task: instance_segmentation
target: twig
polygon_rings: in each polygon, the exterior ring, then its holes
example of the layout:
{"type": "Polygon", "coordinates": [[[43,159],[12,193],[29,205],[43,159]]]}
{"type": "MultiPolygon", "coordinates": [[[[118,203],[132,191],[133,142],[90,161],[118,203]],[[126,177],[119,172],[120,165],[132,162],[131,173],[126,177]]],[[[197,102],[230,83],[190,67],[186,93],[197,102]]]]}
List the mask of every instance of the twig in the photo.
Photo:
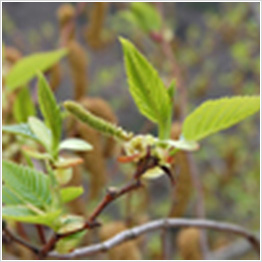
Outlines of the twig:
{"type": "Polygon", "coordinates": [[[46,239],[44,229],[45,228],[41,225],[37,224],[36,226],[35,224],[38,234],[39,238],[42,244],[46,244],[46,239]]]}
{"type": "Polygon", "coordinates": [[[17,236],[13,233],[6,227],[3,227],[4,238],[5,237],[6,237],[15,242],[21,245],[30,250],[35,254],[39,254],[40,253],[40,249],[37,247],[27,242],[21,238],[17,236]]]}
{"type": "Polygon", "coordinates": [[[108,240],[104,242],[81,248],[77,249],[70,253],[66,254],[59,254],[56,252],[49,252],[48,257],[63,259],[72,259],[77,257],[81,257],[95,254],[95,253],[108,251],[110,249],[126,241],[130,240],[139,236],[145,233],[165,228],[186,227],[195,227],[204,228],[233,233],[241,236],[246,238],[257,252],[260,253],[260,241],[250,232],[240,226],[228,223],[214,221],[210,220],[198,219],[173,219],[163,219],[150,222],[124,231],[120,233],[108,240]]]}
{"type": "Polygon", "coordinates": [[[90,216],[86,223],[85,223],[83,227],[64,234],[54,234],[42,249],[40,257],[42,258],[46,256],[48,252],[50,252],[54,247],[56,242],[60,239],[71,235],[82,231],[86,229],[91,229],[100,225],[101,224],[95,221],[96,219],[109,204],[114,200],[125,194],[142,186],[140,180],[135,180],[134,182],[125,186],[120,189],[113,188],[109,188],[106,195],[90,216]]]}

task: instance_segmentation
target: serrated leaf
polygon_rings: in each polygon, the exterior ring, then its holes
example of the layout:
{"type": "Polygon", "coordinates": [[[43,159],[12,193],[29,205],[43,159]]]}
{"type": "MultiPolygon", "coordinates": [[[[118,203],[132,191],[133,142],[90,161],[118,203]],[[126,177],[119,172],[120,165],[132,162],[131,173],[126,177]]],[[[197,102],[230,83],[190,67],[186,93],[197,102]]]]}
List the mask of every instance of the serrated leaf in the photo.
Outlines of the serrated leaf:
{"type": "Polygon", "coordinates": [[[20,135],[34,140],[39,141],[37,137],[35,135],[31,130],[28,124],[21,124],[17,125],[7,125],[2,127],[2,131],[5,132],[11,133],[16,135],[20,135]]]}
{"type": "Polygon", "coordinates": [[[45,209],[51,202],[50,183],[49,177],[38,171],[34,169],[30,168],[7,161],[3,161],[2,166],[2,178],[5,186],[12,192],[25,204],[29,203],[41,209],[45,209]]]}
{"type": "Polygon", "coordinates": [[[30,128],[35,135],[38,139],[45,147],[48,150],[46,151],[50,151],[51,150],[52,142],[52,135],[50,129],[48,129],[46,125],[40,120],[34,117],[30,117],[28,121],[29,125],[30,128]]]}
{"type": "Polygon", "coordinates": [[[24,87],[24,88],[20,90],[16,97],[13,108],[13,112],[16,120],[18,122],[24,123],[27,122],[28,117],[33,116],[35,116],[36,113],[34,104],[31,98],[29,88],[24,87]]]}
{"type": "Polygon", "coordinates": [[[40,106],[41,111],[44,117],[45,121],[47,125],[51,130],[52,131],[53,143],[53,148],[55,151],[58,146],[60,140],[62,128],[62,119],[59,106],[57,105],[56,100],[50,87],[46,80],[42,74],[39,74],[38,79],[38,98],[40,106]]]}
{"type": "Polygon", "coordinates": [[[8,205],[20,205],[24,203],[16,196],[16,194],[11,191],[7,186],[3,185],[2,188],[2,203],[8,205]]]}
{"type": "Polygon", "coordinates": [[[164,85],[157,72],[150,63],[146,60],[144,56],[138,52],[134,46],[127,39],[120,38],[123,48],[124,52],[125,64],[126,72],[128,77],[129,89],[137,106],[141,113],[151,120],[159,125],[160,133],[160,138],[168,138],[170,130],[171,122],[172,104],[170,103],[170,99],[167,90],[164,85]]]}
{"type": "Polygon", "coordinates": [[[81,151],[89,151],[93,149],[92,145],[81,139],[74,138],[70,138],[65,140],[60,143],[59,148],[60,150],[64,150],[81,151]]]}
{"type": "Polygon", "coordinates": [[[2,215],[3,219],[10,220],[18,221],[20,222],[36,224],[41,224],[46,225],[52,228],[53,228],[54,224],[54,220],[58,218],[58,217],[61,213],[61,210],[51,211],[53,212],[44,213],[40,215],[38,215],[28,208],[24,206],[4,206],[2,209],[2,215]]]}
{"type": "Polygon", "coordinates": [[[38,53],[31,55],[30,55],[19,60],[7,75],[6,78],[6,85],[9,89],[13,90],[20,86],[21,86],[27,83],[33,78],[35,77],[38,71],[44,72],[45,71],[51,67],[67,54],[67,50],[65,49],[59,49],[61,50],[57,50],[49,52],[38,53]]]}
{"type": "Polygon", "coordinates": [[[62,188],[60,191],[62,202],[65,203],[69,202],[75,199],[81,195],[83,194],[84,190],[82,186],[73,186],[75,187],[70,187],[62,188]]]}
{"type": "Polygon", "coordinates": [[[151,3],[139,2],[132,2],[131,5],[131,11],[135,19],[136,23],[144,32],[149,33],[147,32],[158,31],[161,27],[161,18],[155,7],[150,4],[151,3]]]}
{"type": "Polygon", "coordinates": [[[260,98],[257,96],[236,96],[236,97],[216,99],[205,102],[194,111],[186,118],[182,129],[182,133],[185,139],[189,141],[197,141],[202,139],[212,134],[230,127],[238,123],[247,117],[259,111],[260,107],[260,98]]]}

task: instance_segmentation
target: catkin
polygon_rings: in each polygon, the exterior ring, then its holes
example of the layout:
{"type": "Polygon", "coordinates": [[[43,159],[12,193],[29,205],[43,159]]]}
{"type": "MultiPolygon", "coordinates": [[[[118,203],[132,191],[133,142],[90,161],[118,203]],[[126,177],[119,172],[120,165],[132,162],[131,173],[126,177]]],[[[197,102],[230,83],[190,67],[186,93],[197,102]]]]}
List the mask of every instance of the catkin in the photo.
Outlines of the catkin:
{"type": "Polygon", "coordinates": [[[103,31],[103,27],[105,20],[108,7],[108,3],[106,2],[95,2],[97,3],[93,3],[93,6],[90,13],[90,17],[88,26],[85,31],[85,35],[87,43],[94,49],[98,49],[104,46],[105,42],[102,36],[103,31]]]}
{"type": "MultiPolygon", "coordinates": [[[[169,216],[172,217],[179,217],[183,216],[185,212],[192,193],[192,182],[189,165],[188,160],[186,153],[181,151],[181,152],[176,153],[174,162],[173,167],[178,173],[176,181],[176,185],[173,190],[173,201],[171,209],[169,216]]],[[[171,134],[171,138],[175,140],[177,140],[179,137],[181,133],[181,124],[176,122],[172,124],[171,134]]]]}
{"type": "MultiPolygon", "coordinates": [[[[81,138],[87,141],[93,145],[93,150],[89,152],[81,154],[84,159],[84,167],[88,170],[90,177],[90,189],[88,190],[90,200],[98,197],[105,185],[107,181],[107,175],[105,159],[106,158],[113,155],[115,146],[115,140],[110,137],[105,137],[101,135],[101,133],[87,125],[78,120],[73,117],[69,117],[68,121],[67,130],[68,135],[72,136],[76,136],[81,138]]],[[[84,108],[88,110],[93,114],[114,124],[117,122],[117,119],[107,102],[100,98],[82,98],[79,102],[84,108]]]]}
{"type": "Polygon", "coordinates": [[[88,86],[87,64],[86,53],[82,46],[75,40],[71,40],[67,45],[68,49],[68,59],[72,77],[74,84],[74,100],[78,100],[86,95],[88,86]]]}
{"type": "Polygon", "coordinates": [[[177,237],[177,245],[179,249],[180,253],[180,254],[183,260],[199,260],[203,259],[203,256],[201,252],[201,248],[200,243],[201,233],[199,229],[198,228],[190,227],[191,228],[181,229],[177,237]]]}
{"type": "MultiPolygon", "coordinates": [[[[132,240],[127,242],[126,242],[119,245],[113,248],[108,251],[108,258],[111,260],[138,260],[142,259],[140,251],[138,247],[138,240],[132,240]]],[[[112,222],[106,225],[105,225],[101,228],[100,235],[101,240],[104,241],[127,229],[123,222],[117,221],[119,222],[112,222]]]]}
{"type": "Polygon", "coordinates": [[[53,66],[46,72],[49,76],[49,83],[52,90],[54,91],[59,87],[61,80],[61,68],[59,64],[60,63],[57,63],[53,66]]]}

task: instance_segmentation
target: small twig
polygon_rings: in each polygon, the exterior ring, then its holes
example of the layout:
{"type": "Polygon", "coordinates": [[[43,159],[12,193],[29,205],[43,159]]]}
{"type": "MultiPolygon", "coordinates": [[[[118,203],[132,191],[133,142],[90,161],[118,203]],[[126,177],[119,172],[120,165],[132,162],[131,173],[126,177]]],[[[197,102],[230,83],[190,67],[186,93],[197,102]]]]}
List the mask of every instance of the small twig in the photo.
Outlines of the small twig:
{"type": "Polygon", "coordinates": [[[116,189],[114,188],[108,189],[108,191],[106,195],[90,216],[86,223],[85,223],[83,227],[64,234],[54,234],[42,249],[40,257],[42,258],[46,256],[48,252],[50,252],[54,247],[57,241],[60,239],[71,235],[82,231],[86,229],[91,229],[100,225],[101,224],[95,221],[96,219],[109,204],[114,200],[125,194],[142,186],[141,182],[139,180],[135,180],[134,182],[125,186],[120,189],[116,189]]]}
{"type": "Polygon", "coordinates": [[[120,233],[108,240],[104,242],[81,248],[77,249],[72,252],[68,254],[59,254],[56,252],[49,252],[48,257],[63,259],[72,259],[77,257],[81,257],[95,254],[95,253],[108,251],[110,249],[124,242],[132,239],[149,232],[165,228],[188,227],[195,227],[204,228],[233,233],[241,236],[246,238],[257,252],[260,253],[260,242],[255,235],[243,228],[239,226],[233,224],[209,220],[199,219],[161,219],[144,224],[124,231],[120,233]]]}
{"type": "Polygon", "coordinates": [[[40,249],[37,247],[29,243],[21,238],[17,236],[13,233],[6,227],[4,227],[3,230],[4,236],[15,242],[32,251],[33,253],[38,255],[40,253],[40,249]]]}
{"type": "Polygon", "coordinates": [[[45,245],[46,243],[46,239],[44,229],[45,228],[41,225],[37,224],[36,226],[35,224],[38,234],[39,238],[42,244],[45,245]]]}

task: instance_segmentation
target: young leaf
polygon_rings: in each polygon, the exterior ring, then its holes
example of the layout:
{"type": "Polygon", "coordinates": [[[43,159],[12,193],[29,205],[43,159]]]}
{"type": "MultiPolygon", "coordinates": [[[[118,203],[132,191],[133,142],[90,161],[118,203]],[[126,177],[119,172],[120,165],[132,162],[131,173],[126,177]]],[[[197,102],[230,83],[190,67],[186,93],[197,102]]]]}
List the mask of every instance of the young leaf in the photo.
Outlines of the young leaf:
{"type": "Polygon", "coordinates": [[[51,203],[50,188],[50,184],[49,177],[34,169],[12,163],[13,162],[3,161],[2,166],[2,175],[3,181],[6,187],[18,198],[25,204],[31,203],[30,204],[43,209],[51,203]]]}
{"type": "Polygon", "coordinates": [[[244,119],[260,110],[260,98],[257,96],[238,96],[240,97],[223,98],[215,100],[212,100],[205,102],[194,111],[186,118],[182,129],[182,133],[185,139],[189,141],[197,141],[202,139],[212,134],[230,127],[236,124],[244,119]]]}
{"type": "Polygon", "coordinates": [[[7,75],[6,80],[6,85],[9,89],[13,90],[20,86],[21,86],[27,83],[34,77],[35,77],[37,72],[39,71],[44,72],[56,63],[63,57],[67,54],[67,50],[65,49],[59,49],[61,50],[57,50],[49,52],[37,53],[26,57],[19,60],[7,75]]]}
{"type": "Polygon", "coordinates": [[[16,97],[13,108],[13,112],[17,122],[27,122],[28,117],[33,116],[35,116],[36,113],[34,104],[31,98],[29,88],[25,87],[24,88],[20,90],[16,97]]]}
{"type": "Polygon", "coordinates": [[[173,105],[174,96],[176,91],[176,82],[174,81],[173,80],[167,90],[170,100],[170,101],[173,105]]]}
{"type": "Polygon", "coordinates": [[[29,124],[29,126],[32,131],[36,136],[40,142],[44,145],[48,152],[49,151],[51,150],[52,136],[51,132],[42,121],[34,117],[30,117],[28,122],[29,124]]]}
{"type": "Polygon", "coordinates": [[[51,211],[53,212],[44,213],[40,215],[37,214],[25,206],[4,206],[2,209],[2,215],[3,219],[10,220],[18,221],[28,223],[37,224],[41,224],[46,225],[54,229],[54,220],[57,219],[61,212],[61,210],[51,211]]]}
{"type": "Polygon", "coordinates": [[[53,149],[56,150],[58,146],[60,140],[62,127],[62,119],[59,106],[57,104],[54,96],[49,85],[46,80],[42,74],[39,74],[38,79],[38,98],[41,110],[42,113],[45,119],[47,126],[51,129],[53,141],[52,140],[53,149]]]}
{"type": "Polygon", "coordinates": [[[89,151],[93,149],[92,145],[91,145],[85,141],[81,139],[74,138],[70,138],[65,140],[60,143],[59,148],[61,150],[65,150],[82,151],[89,151]]]}
{"type": "Polygon", "coordinates": [[[151,3],[139,2],[131,2],[131,11],[134,16],[136,20],[136,24],[138,24],[141,29],[146,33],[154,31],[158,31],[161,27],[161,18],[155,7],[150,4],[151,3]]]}
{"type": "Polygon", "coordinates": [[[172,105],[169,97],[168,92],[159,76],[157,72],[150,63],[146,60],[144,56],[138,52],[136,48],[126,39],[120,38],[123,48],[124,52],[125,64],[126,72],[128,77],[129,89],[137,106],[141,113],[151,120],[159,125],[160,131],[160,135],[161,139],[168,138],[171,124],[171,117],[172,105]]]}
{"type": "Polygon", "coordinates": [[[105,121],[105,120],[94,115],[84,108],[84,107],[77,103],[72,101],[68,101],[64,102],[64,104],[65,109],[68,111],[72,114],[78,119],[95,129],[101,132],[106,135],[114,137],[121,140],[127,141],[131,139],[133,135],[132,133],[126,131],[120,127],[117,126],[109,122],[105,121]]]}
{"type": "Polygon", "coordinates": [[[61,196],[62,202],[65,203],[69,202],[75,199],[81,195],[83,194],[84,190],[82,186],[73,186],[75,187],[70,187],[62,188],[60,192],[61,196]]]}
{"type": "Polygon", "coordinates": [[[11,133],[16,135],[20,135],[34,140],[39,141],[37,137],[35,135],[31,130],[28,124],[21,124],[17,125],[11,125],[3,126],[1,131],[11,133]]]}

